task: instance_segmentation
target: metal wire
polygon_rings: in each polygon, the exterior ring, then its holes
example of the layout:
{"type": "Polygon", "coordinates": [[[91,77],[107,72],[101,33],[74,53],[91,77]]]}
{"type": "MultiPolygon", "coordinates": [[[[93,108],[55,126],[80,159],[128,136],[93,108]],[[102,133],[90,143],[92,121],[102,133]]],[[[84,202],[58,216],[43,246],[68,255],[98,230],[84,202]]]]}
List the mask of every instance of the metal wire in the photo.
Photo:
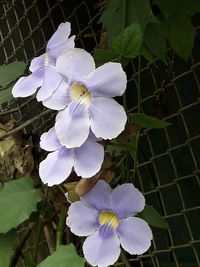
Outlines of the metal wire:
{"type": "MultiPolygon", "coordinates": [[[[157,60],[151,63],[142,60],[141,82],[142,110],[148,114],[166,119],[173,124],[165,129],[145,130],[142,134],[139,144],[138,174],[134,184],[139,187],[145,195],[147,203],[153,205],[163,216],[169,226],[168,230],[153,229],[154,239],[150,250],[142,256],[129,256],[132,266],[183,266],[187,267],[194,266],[200,266],[200,233],[199,229],[200,211],[199,191],[200,143],[200,57],[199,48],[200,31],[198,27],[200,23],[195,21],[198,33],[194,50],[188,63],[175,56],[173,52],[169,50],[168,66],[157,60]]],[[[72,25],[72,33],[77,35],[77,46],[84,48],[88,51],[92,51],[99,41],[99,28],[97,21],[99,14],[99,10],[95,8],[95,2],[91,0],[62,1],[56,0],[52,1],[48,0],[41,1],[17,0],[8,1],[4,0],[0,5],[0,64],[11,62],[15,59],[29,61],[43,52],[46,42],[62,21],[70,21],[72,25]]],[[[43,110],[43,106],[28,97],[26,101],[22,100],[12,101],[1,106],[0,111],[6,119],[14,119],[20,124],[38,114],[43,110]]],[[[127,109],[137,112],[137,96],[136,83],[138,75],[135,60],[125,68],[128,76],[127,101],[127,109]]],[[[53,123],[54,113],[44,117],[25,128],[25,133],[41,133],[50,128],[53,123]]],[[[25,250],[29,252],[33,245],[27,242],[25,250]]],[[[125,266],[120,261],[116,266],[125,266]]],[[[41,243],[42,247],[45,242],[45,237],[41,243]]],[[[19,262],[19,266],[24,266],[23,262],[19,262]]]]}

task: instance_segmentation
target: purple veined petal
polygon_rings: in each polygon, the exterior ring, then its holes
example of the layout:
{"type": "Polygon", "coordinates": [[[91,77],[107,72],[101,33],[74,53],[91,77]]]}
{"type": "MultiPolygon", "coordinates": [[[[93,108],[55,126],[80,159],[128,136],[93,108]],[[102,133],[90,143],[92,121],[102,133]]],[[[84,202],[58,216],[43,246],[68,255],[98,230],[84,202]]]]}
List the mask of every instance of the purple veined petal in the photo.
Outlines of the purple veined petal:
{"type": "Polygon", "coordinates": [[[72,50],[69,50],[58,57],[56,64],[56,68],[58,72],[66,78],[69,84],[73,83],[74,82],[81,82],[83,78],[83,77],[88,75],[95,69],[95,65],[93,57],[87,52],[82,49],[76,48],[72,50]]]}
{"type": "Polygon", "coordinates": [[[53,127],[51,128],[50,128],[48,132],[43,133],[40,138],[40,147],[45,150],[48,151],[54,151],[60,148],[61,146],[61,145],[56,135],[55,128],[53,127]]]}
{"type": "Polygon", "coordinates": [[[117,231],[118,232],[121,245],[127,252],[133,255],[138,255],[142,254],[148,250],[151,244],[151,242],[152,238],[153,238],[151,229],[145,221],[139,218],[135,217],[130,217],[128,218],[122,219],[118,228],[117,231]]]}
{"type": "Polygon", "coordinates": [[[26,97],[32,95],[37,89],[39,87],[42,85],[42,77],[35,74],[35,72],[30,75],[26,77],[22,77],[17,81],[12,90],[12,93],[14,97],[26,97]]]}
{"type": "Polygon", "coordinates": [[[50,39],[47,44],[47,50],[50,50],[64,42],[66,40],[67,40],[70,34],[71,30],[71,24],[68,22],[64,23],[61,23],[58,27],[58,28],[55,33],[54,33],[50,39]]]}
{"type": "Polygon", "coordinates": [[[41,55],[32,59],[30,64],[29,69],[32,73],[33,72],[39,69],[40,68],[44,68],[45,58],[45,53],[41,55]]]}
{"type": "Polygon", "coordinates": [[[113,235],[108,238],[104,239],[103,239],[100,234],[98,229],[97,231],[86,239],[83,245],[83,251],[85,259],[93,266],[99,265],[97,266],[100,267],[106,267],[114,264],[117,260],[120,254],[121,249],[120,248],[120,243],[117,235],[116,232],[113,232],[113,235]]]}
{"type": "Polygon", "coordinates": [[[55,63],[56,61],[56,59],[63,53],[67,52],[67,50],[69,50],[73,49],[75,45],[74,41],[75,37],[75,36],[76,35],[72,36],[68,39],[64,41],[64,42],[50,50],[49,52],[49,56],[53,58],[54,60],[55,63]]]}
{"type": "Polygon", "coordinates": [[[92,96],[97,96],[110,97],[121,96],[124,92],[126,88],[127,80],[126,75],[122,68],[120,63],[115,63],[109,62],[99,67],[93,71],[85,81],[85,85],[89,90],[92,96]]]}
{"type": "Polygon", "coordinates": [[[72,148],[81,146],[86,140],[89,134],[90,121],[89,118],[87,111],[83,110],[77,114],[73,116],[70,111],[70,105],[63,110],[58,112],[56,119],[55,127],[56,133],[60,142],[62,145],[67,147],[68,148],[72,148]]]}
{"type": "Polygon", "coordinates": [[[49,64],[45,69],[44,78],[42,86],[38,92],[37,95],[37,99],[38,101],[42,101],[50,97],[55,90],[57,89],[60,84],[62,80],[61,74],[60,76],[56,71],[55,66],[49,64]]]}
{"type": "Polygon", "coordinates": [[[70,174],[73,166],[73,152],[63,147],[58,150],[54,152],[48,154],[45,160],[42,161],[39,166],[39,174],[41,179],[44,184],[48,183],[48,186],[51,186],[62,183],[70,174]]]}
{"type": "Polygon", "coordinates": [[[94,97],[89,108],[89,111],[91,123],[91,128],[96,137],[100,137],[104,139],[111,139],[116,137],[124,130],[127,119],[127,117],[124,108],[113,99],[109,98],[98,97],[94,97]]]}
{"type": "Polygon", "coordinates": [[[48,98],[43,101],[43,105],[51,109],[58,110],[64,109],[69,103],[70,103],[71,99],[69,95],[69,85],[64,81],[66,80],[62,80],[62,81],[58,87],[49,98],[48,98]]]}
{"type": "Polygon", "coordinates": [[[77,175],[82,177],[83,178],[88,178],[94,176],[100,169],[103,162],[104,156],[104,150],[103,146],[99,144],[94,142],[86,141],[83,145],[79,147],[74,149],[74,168],[77,175]]]}
{"type": "Polygon", "coordinates": [[[114,210],[121,218],[130,216],[142,211],[143,210],[145,205],[145,201],[144,197],[141,192],[130,183],[126,183],[128,184],[123,184],[118,186],[113,190],[111,194],[111,198],[112,210],[114,210]]]}
{"type": "Polygon", "coordinates": [[[100,211],[103,210],[107,210],[111,208],[110,199],[110,194],[112,190],[109,184],[102,180],[98,180],[98,181],[94,187],[87,193],[81,197],[81,201],[86,205],[94,208],[100,211]]]}
{"type": "Polygon", "coordinates": [[[77,201],[71,204],[68,212],[68,216],[66,222],[66,223],[70,228],[71,232],[78,236],[86,236],[90,235],[95,232],[99,225],[98,220],[98,211],[90,207],[85,206],[81,201],[77,201]]]}

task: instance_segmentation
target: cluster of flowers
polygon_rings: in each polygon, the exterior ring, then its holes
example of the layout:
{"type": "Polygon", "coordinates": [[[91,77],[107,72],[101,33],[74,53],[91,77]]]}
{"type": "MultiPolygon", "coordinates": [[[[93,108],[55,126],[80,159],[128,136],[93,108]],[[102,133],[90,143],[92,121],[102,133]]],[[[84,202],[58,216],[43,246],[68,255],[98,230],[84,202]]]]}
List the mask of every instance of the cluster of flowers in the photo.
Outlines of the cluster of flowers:
{"type": "MultiPolygon", "coordinates": [[[[26,97],[32,95],[39,88],[36,96],[38,101],[42,101],[44,106],[58,111],[54,127],[41,135],[40,147],[50,152],[45,159],[40,163],[39,172],[42,181],[50,186],[63,182],[70,174],[73,167],[78,176],[85,178],[93,177],[100,169],[104,158],[104,147],[97,142],[102,139],[111,139],[117,137],[123,130],[127,121],[127,117],[123,107],[111,97],[120,96],[125,92],[127,82],[126,75],[122,68],[120,63],[109,62],[95,69],[95,65],[93,57],[83,49],[75,48],[74,40],[75,36],[69,37],[71,29],[69,22],[61,24],[48,42],[45,53],[33,59],[28,70],[32,71],[29,76],[20,78],[13,88],[12,92],[14,97],[26,97]]],[[[77,202],[72,203],[68,213],[67,224],[73,233],[79,236],[89,236],[84,243],[83,248],[84,256],[89,263],[95,266],[104,267],[114,263],[120,255],[120,245],[131,254],[142,254],[149,248],[152,237],[151,230],[146,222],[136,217],[130,217],[143,210],[145,203],[143,195],[131,184],[126,184],[119,186],[112,191],[109,185],[103,181],[98,181],[94,187],[77,202]]]]}

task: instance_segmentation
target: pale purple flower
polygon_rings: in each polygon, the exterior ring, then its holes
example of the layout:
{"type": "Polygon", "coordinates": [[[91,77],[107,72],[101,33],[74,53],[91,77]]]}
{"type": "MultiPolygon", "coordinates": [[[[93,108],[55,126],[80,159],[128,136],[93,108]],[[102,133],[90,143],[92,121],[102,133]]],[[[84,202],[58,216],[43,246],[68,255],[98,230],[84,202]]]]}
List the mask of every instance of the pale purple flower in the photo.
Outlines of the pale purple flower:
{"type": "Polygon", "coordinates": [[[55,126],[56,132],[61,144],[69,148],[80,146],[87,139],[90,129],[91,129],[95,136],[105,139],[112,139],[119,135],[124,129],[127,118],[124,108],[113,99],[110,97],[120,96],[125,92],[127,80],[126,75],[122,68],[120,63],[109,62],[95,69],[95,65],[93,57],[88,53],[81,49],[76,48],[63,54],[57,59],[56,68],[57,70],[64,78],[60,85],[51,96],[43,101],[43,104],[48,107],[56,110],[60,110],[57,115],[55,126]]]}
{"type": "Polygon", "coordinates": [[[114,264],[120,255],[120,244],[124,250],[125,250],[131,254],[142,254],[147,251],[151,244],[152,236],[152,231],[145,221],[137,217],[132,217],[143,210],[145,205],[145,200],[141,192],[129,183],[117,186],[114,190],[105,182],[103,180],[99,180],[95,186],[86,194],[82,196],[80,201],[72,203],[68,211],[67,224],[75,235],[82,236],[88,236],[83,245],[83,251],[85,259],[93,266],[105,267],[114,264]]]}
{"type": "Polygon", "coordinates": [[[26,77],[21,77],[17,82],[13,88],[12,93],[14,97],[26,97],[32,95],[37,89],[37,88],[41,87],[37,94],[37,100],[41,101],[51,96],[51,95],[59,85],[61,82],[62,78],[57,72],[55,68],[56,59],[60,54],[68,49],[74,49],[74,40],[75,36],[73,36],[68,39],[71,31],[71,26],[69,22],[65,23],[61,23],[58,28],[56,32],[51,37],[47,44],[45,53],[38,57],[34,58],[31,62],[29,70],[33,73],[26,77]]]}
{"type": "Polygon", "coordinates": [[[55,132],[55,128],[51,128],[48,132],[42,134],[40,144],[41,148],[51,152],[47,155],[46,159],[41,162],[39,166],[39,174],[42,181],[49,186],[62,183],[70,174],[73,167],[78,176],[85,178],[91,177],[97,173],[100,169],[103,162],[104,156],[104,150],[103,146],[96,142],[97,138],[91,133],[88,138],[82,146],[76,148],[68,149],[60,144],[55,132]]]}

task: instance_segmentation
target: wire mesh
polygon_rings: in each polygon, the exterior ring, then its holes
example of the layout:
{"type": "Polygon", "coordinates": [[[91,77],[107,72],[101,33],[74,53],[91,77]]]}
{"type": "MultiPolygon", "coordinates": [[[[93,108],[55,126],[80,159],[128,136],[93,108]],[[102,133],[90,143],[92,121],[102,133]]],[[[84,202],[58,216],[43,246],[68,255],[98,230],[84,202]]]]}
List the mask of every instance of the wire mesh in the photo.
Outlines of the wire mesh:
{"type": "MultiPolygon", "coordinates": [[[[142,60],[141,82],[142,96],[142,110],[147,114],[166,119],[173,124],[165,129],[145,129],[139,141],[138,172],[134,182],[145,195],[147,204],[152,205],[161,213],[169,226],[167,230],[153,228],[154,238],[153,243],[149,251],[143,255],[129,257],[132,266],[183,266],[187,267],[200,266],[200,233],[199,229],[200,211],[199,191],[200,163],[200,61],[199,44],[200,37],[199,16],[193,19],[198,31],[192,56],[188,62],[184,62],[170,50],[168,54],[170,63],[168,66],[157,60],[151,63],[142,60]]],[[[15,59],[29,61],[43,52],[47,41],[60,23],[69,20],[72,24],[72,33],[77,35],[76,46],[82,47],[88,51],[92,51],[99,41],[100,27],[97,23],[100,13],[98,5],[102,1],[82,0],[65,1],[59,0],[30,1],[26,0],[15,0],[9,1],[5,0],[0,3],[0,64],[11,62],[15,59]]],[[[43,106],[30,97],[26,101],[18,99],[5,104],[0,107],[0,115],[4,115],[5,119],[15,119],[19,125],[39,114],[44,110],[43,106]]],[[[128,83],[126,101],[128,110],[137,111],[137,92],[136,87],[137,75],[137,60],[133,60],[125,69],[128,76],[128,83]]],[[[53,124],[54,112],[43,116],[24,128],[25,133],[31,134],[36,133],[40,134],[46,130],[53,124]]],[[[45,237],[40,245],[45,252],[38,260],[43,260],[44,254],[48,255],[49,251],[48,246],[44,249],[45,237]]],[[[30,254],[32,244],[27,241],[25,251],[30,254]]],[[[124,266],[123,262],[118,262],[115,266],[124,266]]],[[[25,266],[22,260],[18,266],[25,266]]],[[[130,170],[130,179],[134,170],[130,170]]]]}

